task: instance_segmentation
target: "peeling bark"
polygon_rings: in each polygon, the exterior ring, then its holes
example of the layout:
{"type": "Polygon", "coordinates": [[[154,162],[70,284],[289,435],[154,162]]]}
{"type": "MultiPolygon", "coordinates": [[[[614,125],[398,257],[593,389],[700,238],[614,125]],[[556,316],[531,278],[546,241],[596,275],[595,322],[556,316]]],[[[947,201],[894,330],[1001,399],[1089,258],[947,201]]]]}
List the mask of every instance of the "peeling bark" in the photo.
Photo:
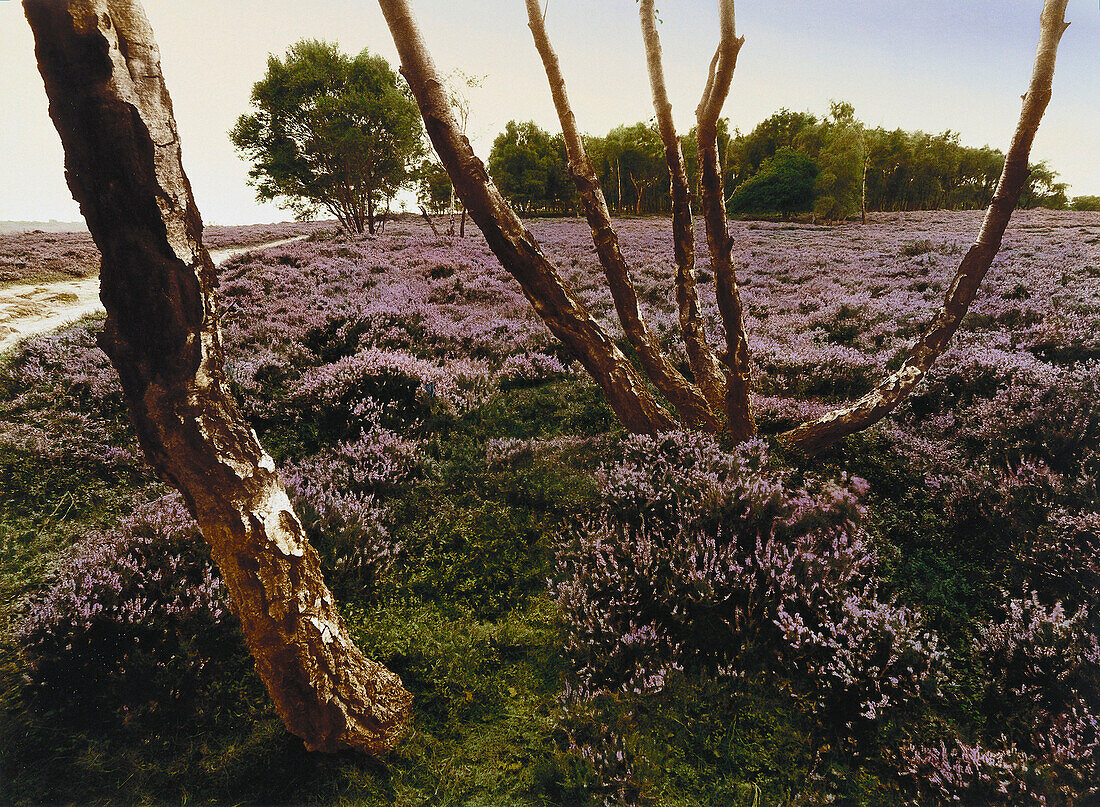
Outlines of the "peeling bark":
{"type": "Polygon", "coordinates": [[[1068,0],[1045,0],[1040,20],[1040,37],[1029,87],[1023,98],[1023,106],[994,197],[986,212],[978,238],[961,262],[942,307],[923,336],[909,352],[900,369],[886,378],[873,390],[849,406],[832,411],[814,421],[807,422],[779,436],[783,443],[807,455],[813,455],[844,437],[869,427],[894,410],[922,380],[932,365],[945,350],[957,330],[998,251],[1005,231],[1027,179],[1030,150],[1043,115],[1051,97],[1057,50],[1061,37],[1068,25],[1064,19],[1068,0]]]}
{"type": "MultiPolygon", "coordinates": [[[[569,161],[569,170],[578,192],[623,330],[638,356],[647,376],[676,409],[682,422],[713,432],[719,431],[719,424],[699,389],[687,380],[665,355],[643,317],[627,263],[621,251],[601,186],[583,144],[568,98],[558,59],[549,41],[539,0],[526,0],[530,29],[545,70],[560,123],[569,161]]],[[[686,213],[690,230],[690,204],[686,213]]],[[[691,287],[694,292],[694,272],[692,268],[691,287]]]]}
{"type": "Polygon", "coordinates": [[[681,144],[674,125],[662,61],[662,51],[656,23],[654,0],[640,0],[639,11],[655,112],[669,170],[674,240],[674,255],[677,266],[676,291],[680,325],[691,370],[711,409],[716,414],[724,412],[726,382],[721,365],[707,341],[696,288],[695,243],[690,189],[681,144]]]}
{"type": "Polygon", "coordinates": [[[706,87],[696,112],[701,194],[701,201],[714,273],[718,306],[725,332],[727,350],[721,358],[726,368],[726,412],[728,433],[735,442],[741,442],[755,435],[757,430],[750,402],[751,364],[737,279],[731,256],[732,243],[727,226],[724,189],[717,147],[717,122],[731,85],[737,57],[745,39],[736,37],[733,0],[719,0],[720,26],[720,43],[711,64],[706,87]]]}
{"type": "Polygon", "coordinates": [[[118,370],[143,450],[160,475],[181,490],[212,550],[257,669],[287,727],[314,750],[335,751],[354,747],[379,756],[395,745],[407,719],[411,698],[395,674],[365,657],[354,644],[323,581],[317,554],[307,541],[273,465],[226,390],[215,300],[216,271],[201,241],[202,223],[181,163],[179,139],[152,31],[140,4],[133,0],[24,0],[52,115],[65,150],[67,179],[102,256],[101,294],[108,316],[101,344],[118,370]]]}
{"type": "Polygon", "coordinates": [[[456,121],[444,82],[424,44],[406,0],[378,0],[402,61],[402,71],[417,101],[429,137],[461,200],[504,268],[516,278],[536,313],[582,364],[599,385],[622,425],[633,433],[652,433],[674,429],[677,423],[648,390],[642,378],[582,304],[566,287],[529,232],[497,189],[456,121]]]}

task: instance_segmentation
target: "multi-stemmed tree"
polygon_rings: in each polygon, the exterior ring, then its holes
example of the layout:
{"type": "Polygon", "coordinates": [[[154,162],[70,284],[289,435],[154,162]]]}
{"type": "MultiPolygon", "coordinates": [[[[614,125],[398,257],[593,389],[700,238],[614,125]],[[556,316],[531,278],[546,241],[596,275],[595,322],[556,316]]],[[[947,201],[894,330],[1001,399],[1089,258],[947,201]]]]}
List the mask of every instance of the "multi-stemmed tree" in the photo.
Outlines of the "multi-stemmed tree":
{"type": "MultiPolygon", "coordinates": [[[[641,365],[640,374],[563,282],[536,242],[492,182],[482,164],[458,130],[445,89],[406,0],[379,0],[430,138],[457,191],[503,266],[518,280],[533,307],[552,332],[566,344],[600,386],[623,425],[633,432],[658,432],[679,425],[725,434],[736,443],[756,434],[750,391],[750,356],[724,207],[724,187],[717,143],[719,114],[727,98],[742,40],[735,35],[734,0],[719,0],[720,39],[696,113],[700,198],[725,345],[719,352],[707,343],[696,287],[692,202],[685,165],[668,98],[653,0],[640,0],[639,7],[654,106],[670,177],[679,318],[690,371],[684,374],[661,349],[641,313],[626,258],[621,251],[604,196],[578,130],[557,59],[545,28],[545,12],[538,0],[526,0],[530,27],[544,67],[562,128],[573,176],[623,330],[641,365]]],[[[1050,97],[1058,44],[1067,24],[1063,19],[1068,0],[1044,0],[1038,49],[1023,107],[996,190],[976,240],[963,259],[943,303],[924,335],[909,351],[900,368],[857,401],[777,436],[784,444],[810,455],[881,420],[904,400],[948,346],[999,249],[1008,221],[1028,180],[1030,147],[1050,97]]]]}

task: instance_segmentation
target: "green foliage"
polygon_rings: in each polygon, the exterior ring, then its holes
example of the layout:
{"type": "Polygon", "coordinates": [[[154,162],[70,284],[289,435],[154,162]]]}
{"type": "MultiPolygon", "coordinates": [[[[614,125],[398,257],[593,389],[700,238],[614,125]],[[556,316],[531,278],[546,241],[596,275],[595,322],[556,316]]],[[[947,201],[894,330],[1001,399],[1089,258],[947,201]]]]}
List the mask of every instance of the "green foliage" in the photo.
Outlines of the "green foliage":
{"type": "Polygon", "coordinates": [[[758,172],[739,186],[728,202],[729,212],[736,214],[779,213],[785,215],[809,211],[813,206],[816,180],[820,171],[816,163],[804,154],[785,147],[765,161],[758,172]]]}
{"type": "Polygon", "coordinates": [[[503,132],[494,141],[488,164],[490,174],[503,195],[525,215],[572,213],[575,206],[576,192],[569,173],[564,141],[561,135],[552,135],[538,127],[534,122],[519,123],[510,120],[503,132]]]}
{"type": "Polygon", "coordinates": [[[423,159],[415,173],[414,178],[416,185],[417,203],[432,213],[441,213],[447,210],[451,202],[452,188],[450,179],[443,165],[437,160],[423,159]]]}
{"type": "Polygon", "coordinates": [[[1078,211],[1100,212],[1100,196],[1078,196],[1073,198],[1071,205],[1072,209],[1078,211]]]}
{"type": "Polygon", "coordinates": [[[862,210],[863,174],[866,157],[866,143],[862,125],[855,118],[852,106],[842,102],[833,102],[829,119],[821,125],[820,139],[823,145],[816,157],[821,170],[817,178],[815,189],[814,213],[819,218],[827,220],[845,220],[862,210]]]}
{"type": "Polygon", "coordinates": [[[636,214],[670,211],[669,178],[663,145],[656,127],[651,124],[640,122],[632,125],[615,127],[597,145],[597,157],[594,161],[599,167],[601,182],[613,206],[621,213],[625,211],[636,214]]]}
{"type": "Polygon", "coordinates": [[[1029,165],[1029,172],[1028,179],[1020,198],[1018,207],[1025,208],[1043,207],[1053,209],[1066,209],[1068,205],[1066,191],[1069,186],[1065,183],[1057,182],[1058,173],[1051,168],[1045,160],[1038,163],[1029,165]]]}
{"type": "Polygon", "coordinates": [[[304,39],[290,48],[284,59],[269,55],[267,75],[254,85],[251,98],[255,113],[241,116],[230,135],[235,147],[253,163],[250,176],[259,200],[278,200],[301,217],[310,217],[322,208],[333,214],[348,231],[374,231],[376,213],[408,179],[410,168],[423,151],[421,116],[407,88],[383,58],[364,51],[354,58],[343,55],[335,44],[304,39]]]}

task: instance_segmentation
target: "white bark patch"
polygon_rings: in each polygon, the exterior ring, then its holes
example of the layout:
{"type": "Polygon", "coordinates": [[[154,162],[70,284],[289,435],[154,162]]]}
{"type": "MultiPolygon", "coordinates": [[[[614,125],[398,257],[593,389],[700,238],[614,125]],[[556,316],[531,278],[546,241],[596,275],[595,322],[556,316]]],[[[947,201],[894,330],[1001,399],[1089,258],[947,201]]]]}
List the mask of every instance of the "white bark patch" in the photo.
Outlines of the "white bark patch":
{"type": "Polygon", "coordinates": [[[328,644],[334,642],[337,631],[337,627],[316,616],[312,616],[308,618],[310,623],[318,632],[322,642],[328,644]]]}
{"type": "Polygon", "coordinates": [[[299,540],[301,531],[293,512],[286,492],[280,488],[277,492],[273,492],[265,503],[263,518],[264,529],[275,549],[285,557],[304,557],[304,550],[299,540]]]}

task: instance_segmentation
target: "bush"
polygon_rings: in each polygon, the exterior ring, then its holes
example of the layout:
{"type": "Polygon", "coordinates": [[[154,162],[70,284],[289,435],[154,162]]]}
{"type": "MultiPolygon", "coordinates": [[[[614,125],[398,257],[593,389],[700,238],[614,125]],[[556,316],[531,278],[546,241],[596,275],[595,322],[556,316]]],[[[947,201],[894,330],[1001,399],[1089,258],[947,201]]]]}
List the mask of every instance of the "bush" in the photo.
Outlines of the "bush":
{"type": "Polygon", "coordinates": [[[807,155],[789,148],[783,148],[763,163],[757,173],[737,187],[728,204],[729,213],[738,214],[756,214],[777,213],[785,215],[811,210],[814,204],[816,180],[820,171],[817,164],[807,155]]]}
{"type": "Polygon", "coordinates": [[[15,632],[23,652],[32,694],[41,705],[97,712],[100,705],[128,711],[201,710],[213,705],[200,703],[195,694],[228,673],[221,661],[246,659],[234,618],[230,614],[222,584],[199,532],[176,494],[139,506],[112,531],[91,533],[57,564],[55,580],[33,597],[15,632]]]}
{"type": "Polygon", "coordinates": [[[847,733],[879,723],[886,714],[931,692],[942,664],[937,639],[922,629],[920,614],[877,593],[874,554],[859,524],[864,483],[856,478],[798,488],[769,467],[763,442],[750,442],[727,455],[712,437],[690,433],[671,433],[658,438],[632,437],[626,441],[623,458],[606,469],[606,507],[601,517],[574,530],[559,548],[552,592],[563,613],[569,677],[566,701],[578,705],[603,697],[633,698],[662,692],[673,679],[736,679],[773,671],[791,682],[794,692],[809,699],[826,721],[847,733]]]}

